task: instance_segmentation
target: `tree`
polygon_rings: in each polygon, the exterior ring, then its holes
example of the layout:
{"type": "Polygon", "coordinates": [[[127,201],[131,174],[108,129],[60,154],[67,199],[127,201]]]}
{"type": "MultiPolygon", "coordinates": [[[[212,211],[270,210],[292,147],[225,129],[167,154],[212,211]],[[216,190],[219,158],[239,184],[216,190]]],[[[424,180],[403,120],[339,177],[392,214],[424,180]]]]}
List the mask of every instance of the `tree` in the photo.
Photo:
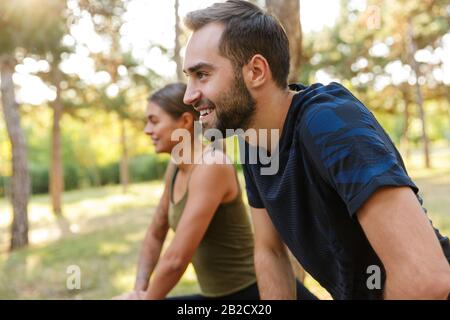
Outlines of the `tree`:
{"type": "Polygon", "coordinates": [[[291,61],[290,62],[289,83],[298,82],[300,75],[300,69],[302,57],[302,32],[300,18],[300,4],[299,0],[266,0],[266,5],[268,12],[278,18],[284,27],[289,40],[289,47],[291,61]]]}
{"type": "Polygon", "coordinates": [[[419,109],[419,115],[422,125],[422,137],[424,152],[425,168],[431,168],[429,145],[429,139],[427,134],[427,130],[424,106],[423,96],[421,87],[419,83],[419,79],[421,75],[418,64],[415,59],[415,55],[417,51],[417,47],[414,38],[414,32],[412,23],[411,18],[407,18],[407,22],[406,39],[408,60],[409,64],[412,68],[416,79],[414,86],[415,91],[416,95],[416,103],[419,109]]]}
{"type": "Polygon", "coordinates": [[[377,0],[367,1],[365,8],[356,9],[348,0],[341,0],[341,14],[334,26],[307,36],[305,40],[304,57],[310,61],[303,70],[303,79],[311,80],[314,73],[324,72],[332,78],[337,78],[352,89],[361,100],[372,110],[403,122],[403,129],[394,131],[394,137],[399,139],[404,154],[408,154],[409,123],[417,117],[421,124],[420,141],[422,142],[425,166],[430,166],[429,147],[429,139],[427,131],[425,106],[427,99],[438,99],[445,102],[445,85],[433,77],[433,71],[440,67],[434,62],[418,61],[416,55],[421,50],[432,52],[442,46],[442,37],[448,33],[449,16],[445,14],[447,6],[445,1],[437,0],[422,1],[416,0],[409,1],[395,0],[389,2],[377,0]],[[399,77],[399,70],[409,74],[404,78],[399,77]],[[402,113],[402,117],[397,116],[402,113]]]}
{"type": "Polygon", "coordinates": [[[176,64],[176,70],[177,80],[181,82],[184,78],[184,74],[182,70],[182,65],[183,65],[181,56],[180,51],[181,53],[181,39],[182,31],[180,23],[179,10],[179,0],[175,0],[174,3],[175,28],[175,39],[174,54],[173,58],[176,64]]]}
{"type": "Polygon", "coordinates": [[[61,127],[60,123],[63,113],[63,105],[61,99],[61,86],[62,76],[60,70],[56,69],[57,70],[52,70],[53,82],[56,88],[56,96],[54,102],[50,104],[53,111],[52,140],[52,146],[50,178],[50,193],[52,201],[52,206],[54,214],[58,216],[62,215],[61,195],[64,189],[63,170],[63,166],[61,156],[61,127]]]}
{"type": "Polygon", "coordinates": [[[128,166],[128,155],[126,111],[127,106],[124,101],[123,96],[118,93],[120,89],[119,84],[120,76],[118,71],[119,67],[123,66],[123,56],[120,45],[120,30],[123,25],[123,21],[122,16],[126,10],[127,1],[111,0],[104,1],[96,0],[83,0],[79,2],[81,8],[90,14],[97,34],[110,43],[108,52],[102,52],[93,55],[98,70],[104,70],[109,74],[111,81],[107,96],[103,96],[105,103],[110,98],[112,103],[109,108],[118,115],[121,123],[120,132],[121,155],[120,164],[120,180],[123,187],[123,193],[127,192],[130,180],[128,166]],[[124,104],[117,104],[120,100],[124,104]]]}
{"type": "MultiPolygon", "coordinates": [[[[425,1],[415,0],[411,1],[399,0],[387,2],[382,2],[378,0],[372,0],[368,4],[379,8],[382,19],[382,23],[378,32],[382,41],[386,42],[389,38],[390,44],[390,49],[386,60],[393,61],[400,61],[405,66],[409,66],[411,73],[410,79],[408,79],[409,89],[414,92],[409,96],[413,97],[418,110],[418,117],[421,124],[421,138],[422,142],[425,167],[430,168],[431,166],[429,141],[426,117],[424,91],[428,82],[431,77],[431,82],[437,82],[430,76],[425,76],[425,73],[432,74],[431,66],[430,62],[419,62],[416,57],[417,51],[426,49],[432,51],[441,45],[441,40],[444,35],[448,33],[450,21],[450,16],[444,14],[448,8],[448,2],[440,0],[429,0],[425,1]]],[[[409,108],[405,108],[405,118],[410,116],[410,112],[409,108]]]]}
{"type": "Polygon", "coordinates": [[[54,101],[50,101],[49,105],[53,112],[51,134],[51,149],[49,180],[49,189],[53,213],[56,217],[61,230],[62,234],[70,234],[70,226],[69,221],[63,216],[62,195],[64,188],[64,169],[62,155],[62,141],[61,122],[65,109],[65,103],[63,97],[63,84],[68,83],[68,76],[64,74],[59,67],[62,52],[69,50],[60,45],[47,54],[47,59],[50,65],[50,72],[47,74],[40,73],[39,76],[51,86],[54,88],[56,93],[54,101]]]}
{"type": "Polygon", "coordinates": [[[0,64],[2,105],[9,138],[11,143],[12,158],[11,196],[13,211],[13,217],[10,249],[12,250],[28,245],[28,204],[30,185],[30,180],[27,161],[27,146],[24,134],[20,124],[20,117],[19,106],[16,100],[13,78],[15,67],[21,59],[28,55],[45,53],[52,42],[58,40],[59,30],[58,26],[59,12],[61,1],[56,0],[48,1],[43,4],[29,3],[29,1],[19,0],[15,1],[0,1],[0,64]]]}
{"type": "Polygon", "coordinates": [[[12,168],[11,191],[11,197],[13,209],[13,220],[12,224],[10,249],[13,250],[28,245],[28,202],[30,183],[27,161],[27,151],[25,138],[20,123],[19,105],[17,104],[15,96],[13,78],[14,68],[17,62],[13,55],[9,54],[5,54],[0,57],[1,87],[2,105],[7,129],[12,149],[12,168]]]}
{"type": "Polygon", "coordinates": [[[53,112],[51,140],[51,163],[49,175],[49,180],[50,184],[49,188],[51,199],[53,213],[57,216],[58,220],[63,227],[63,232],[68,232],[67,223],[63,220],[62,203],[62,194],[64,190],[64,176],[62,156],[61,137],[61,120],[64,113],[64,104],[61,96],[63,91],[62,87],[62,83],[67,81],[67,77],[62,72],[59,67],[64,53],[71,52],[71,49],[62,44],[63,35],[68,34],[68,26],[66,22],[68,17],[68,12],[66,9],[64,1],[60,1],[59,8],[54,8],[59,15],[59,19],[54,23],[58,23],[58,28],[59,32],[53,35],[54,39],[50,39],[45,57],[50,66],[50,71],[48,74],[40,73],[39,76],[51,86],[55,89],[56,96],[54,101],[50,102],[49,104],[53,112]]]}

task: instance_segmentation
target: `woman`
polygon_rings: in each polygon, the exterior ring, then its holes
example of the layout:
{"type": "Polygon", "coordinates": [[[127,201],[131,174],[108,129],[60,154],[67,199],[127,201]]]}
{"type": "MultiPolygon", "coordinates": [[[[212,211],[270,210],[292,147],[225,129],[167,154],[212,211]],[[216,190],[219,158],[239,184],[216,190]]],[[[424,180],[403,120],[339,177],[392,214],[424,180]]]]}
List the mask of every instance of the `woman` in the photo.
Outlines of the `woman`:
{"type": "Polygon", "coordinates": [[[186,88],[185,84],[169,84],[150,96],[147,111],[147,124],[144,132],[151,137],[157,153],[174,153],[165,178],[165,190],[149,227],[141,250],[134,292],[117,297],[124,299],[163,299],[179,281],[190,262],[193,264],[201,291],[198,295],[176,297],[182,299],[259,299],[253,260],[253,238],[250,220],[243,202],[236,172],[232,164],[223,162],[225,155],[221,151],[205,148],[194,133],[194,123],[200,116],[192,107],[183,104],[183,96],[186,88]],[[172,134],[177,128],[180,132],[189,133],[190,141],[183,141],[183,152],[172,152],[179,142],[170,140],[172,134]],[[174,238],[165,252],[160,258],[161,249],[170,226],[175,232],[174,238]]]}

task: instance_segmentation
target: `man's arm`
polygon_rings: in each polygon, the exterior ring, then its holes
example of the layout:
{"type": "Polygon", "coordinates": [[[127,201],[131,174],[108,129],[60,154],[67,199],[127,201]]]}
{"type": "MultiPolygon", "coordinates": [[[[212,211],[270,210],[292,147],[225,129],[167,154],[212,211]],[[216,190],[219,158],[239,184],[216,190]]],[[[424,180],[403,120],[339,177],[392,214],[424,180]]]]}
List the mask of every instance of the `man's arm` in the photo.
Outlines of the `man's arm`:
{"type": "Polygon", "coordinates": [[[295,278],[285,246],[274,226],[268,214],[266,209],[251,208],[255,235],[255,252],[254,256],[255,262],[255,268],[258,286],[261,299],[278,299],[283,300],[296,299],[296,285],[295,278]]]}
{"type": "Polygon", "coordinates": [[[163,193],[159,203],[155,210],[154,216],[152,222],[148,228],[140,252],[136,278],[134,290],[145,291],[147,288],[150,277],[159,259],[162,247],[164,242],[169,228],[168,221],[168,212],[170,192],[169,191],[171,179],[173,175],[175,167],[171,162],[166,170],[165,179],[165,184],[163,193]]]}
{"type": "Polygon", "coordinates": [[[386,279],[384,294],[384,299],[446,299],[450,291],[450,267],[432,227],[412,190],[408,187],[384,187],[375,192],[358,211],[357,217],[370,243],[381,260],[386,271],[386,279]]]}

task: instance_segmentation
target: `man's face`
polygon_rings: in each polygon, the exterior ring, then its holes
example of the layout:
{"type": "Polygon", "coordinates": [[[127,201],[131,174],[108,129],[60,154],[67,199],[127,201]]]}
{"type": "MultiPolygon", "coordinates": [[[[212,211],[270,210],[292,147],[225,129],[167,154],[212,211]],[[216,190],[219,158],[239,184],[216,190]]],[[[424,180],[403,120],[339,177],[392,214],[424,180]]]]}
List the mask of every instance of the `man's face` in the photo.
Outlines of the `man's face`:
{"type": "Polygon", "coordinates": [[[219,54],[219,45],[221,36],[224,29],[223,24],[211,23],[194,32],[191,37],[186,49],[184,65],[184,70],[189,78],[184,99],[185,103],[191,105],[200,112],[200,119],[205,129],[215,128],[221,131],[225,137],[225,129],[236,129],[241,128],[245,130],[250,124],[255,108],[255,102],[245,84],[241,70],[236,70],[231,61],[219,54]]]}

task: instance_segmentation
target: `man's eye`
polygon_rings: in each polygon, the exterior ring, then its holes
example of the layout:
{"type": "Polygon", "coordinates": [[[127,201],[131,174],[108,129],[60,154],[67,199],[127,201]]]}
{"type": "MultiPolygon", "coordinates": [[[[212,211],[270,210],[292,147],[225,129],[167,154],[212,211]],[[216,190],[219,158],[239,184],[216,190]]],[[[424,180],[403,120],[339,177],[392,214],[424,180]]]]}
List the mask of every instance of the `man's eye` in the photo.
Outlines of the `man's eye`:
{"type": "Polygon", "coordinates": [[[197,78],[200,79],[201,79],[207,76],[207,73],[203,72],[197,72],[197,78]]]}

